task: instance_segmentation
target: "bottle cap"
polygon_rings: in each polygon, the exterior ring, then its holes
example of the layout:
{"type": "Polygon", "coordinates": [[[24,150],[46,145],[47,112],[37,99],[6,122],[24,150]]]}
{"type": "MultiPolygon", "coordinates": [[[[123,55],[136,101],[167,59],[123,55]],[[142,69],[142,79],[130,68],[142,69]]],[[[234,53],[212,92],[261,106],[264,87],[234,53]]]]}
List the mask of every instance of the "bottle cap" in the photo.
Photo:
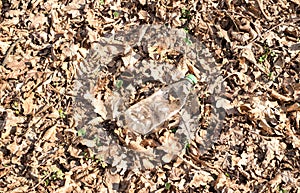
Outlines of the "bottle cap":
{"type": "Polygon", "coordinates": [[[197,82],[197,78],[192,74],[187,74],[185,78],[191,82],[192,84],[196,84],[197,82]]]}

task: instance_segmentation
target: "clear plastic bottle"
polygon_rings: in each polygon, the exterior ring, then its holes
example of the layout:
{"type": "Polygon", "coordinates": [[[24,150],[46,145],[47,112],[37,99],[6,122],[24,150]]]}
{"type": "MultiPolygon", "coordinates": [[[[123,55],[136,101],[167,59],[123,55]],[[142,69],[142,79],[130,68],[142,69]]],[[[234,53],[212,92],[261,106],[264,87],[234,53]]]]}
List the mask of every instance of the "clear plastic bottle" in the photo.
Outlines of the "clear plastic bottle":
{"type": "Polygon", "coordinates": [[[119,120],[123,122],[123,126],[125,126],[137,133],[144,135],[148,134],[152,132],[165,121],[170,118],[174,115],[179,112],[184,105],[189,94],[194,84],[196,84],[197,80],[195,76],[189,73],[185,78],[171,84],[170,85],[159,90],[147,98],[140,101],[129,108],[119,117],[119,120]]]}

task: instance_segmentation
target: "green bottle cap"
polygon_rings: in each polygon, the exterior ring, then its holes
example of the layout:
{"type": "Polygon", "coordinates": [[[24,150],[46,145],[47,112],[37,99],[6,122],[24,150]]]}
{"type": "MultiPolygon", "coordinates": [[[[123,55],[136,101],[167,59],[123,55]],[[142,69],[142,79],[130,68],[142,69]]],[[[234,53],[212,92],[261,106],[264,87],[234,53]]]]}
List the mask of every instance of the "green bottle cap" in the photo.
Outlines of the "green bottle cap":
{"type": "Polygon", "coordinates": [[[192,84],[196,84],[197,82],[197,78],[192,74],[187,74],[185,78],[191,82],[192,84]]]}

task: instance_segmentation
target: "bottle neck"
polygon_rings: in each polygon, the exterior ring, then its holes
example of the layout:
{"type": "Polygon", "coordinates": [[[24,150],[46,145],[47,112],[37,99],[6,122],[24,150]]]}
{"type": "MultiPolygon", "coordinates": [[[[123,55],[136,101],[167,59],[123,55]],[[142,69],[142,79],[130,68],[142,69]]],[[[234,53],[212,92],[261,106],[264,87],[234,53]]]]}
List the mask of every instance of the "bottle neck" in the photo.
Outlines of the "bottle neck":
{"type": "Polygon", "coordinates": [[[185,78],[186,79],[192,83],[193,85],[197,83],[197,78],[192,74],[187,74],[185,78]]]}

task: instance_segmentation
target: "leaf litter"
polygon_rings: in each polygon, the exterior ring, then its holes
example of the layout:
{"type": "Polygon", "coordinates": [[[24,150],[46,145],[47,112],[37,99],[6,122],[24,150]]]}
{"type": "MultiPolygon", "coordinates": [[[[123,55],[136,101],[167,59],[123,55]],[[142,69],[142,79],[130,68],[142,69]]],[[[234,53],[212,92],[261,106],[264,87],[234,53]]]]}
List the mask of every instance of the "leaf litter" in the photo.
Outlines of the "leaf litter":
{"type": "MultiPolygon", "coordinates": [[[[142,1],[62,1],[46,1],[1,1],[0,70],[0,130],[1,134],[0,149],[0,192],[7,192],[156,192],[213,192],[217,191],[232,192],[298,192],[300,187],[299,174],[300,125],[299,46],[300,23],[299,10],[299,0],[265,2],[257,0],[237,1],[175,1],[160,1],[156,2],[142,1]],[[228,112],[220,137],[204,155],[197,150],[206,131],[202,129],[183,154],[173,161],[160,167],[150,167],[144,171],[122,171],[122,158],[116,166],[106,164],[101,158],[94,157],[89,147],[83,145],[76,131],[72,111],[72,93],[76,68],[86,56],[94,41],[99,41],[100,37],[146,23],[168,25],[172,27],[183,28],[203,42],[213,54],[216,62],[222,69],[226,91],[222,102],[217,103],[228,112]]],[[[105,97],[110,91],[110,75],[100,72],[97,91],[99,99],[105,97]]],[[[163,58],[168,50],[150,49],[152,58],[163,58]]],[[[107,115],[100,100],[96,100],[97,111],[103,118],[107,115]]],[[[135,57],[123,57],[123,63],[130,67],[135,64],[135,57]]],[[[201,106],[201,114],[209,116],[209,106],[201,106]]],[[[133,138],[127,138],[135,148],[142,148],[133,138]]],[[[115,72],[118,61],[108,66],[110,72],[115,72]]],[[[199,121],[203,128],[207,120],[203,119],[199,121]]],[[[188,69],[194,69],[191,64],[188,69]]]]}

